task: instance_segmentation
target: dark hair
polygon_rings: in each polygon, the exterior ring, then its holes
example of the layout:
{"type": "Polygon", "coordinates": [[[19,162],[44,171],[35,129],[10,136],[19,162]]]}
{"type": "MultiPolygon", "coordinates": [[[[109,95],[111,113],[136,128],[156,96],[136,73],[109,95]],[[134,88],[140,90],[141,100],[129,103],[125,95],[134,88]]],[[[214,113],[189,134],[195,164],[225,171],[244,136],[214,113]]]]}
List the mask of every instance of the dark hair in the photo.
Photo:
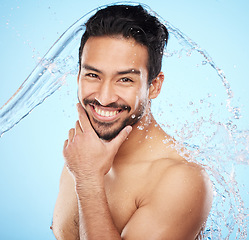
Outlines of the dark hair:
{"type": "Polygon", "coordinates": [[[148,83],[150,84],[155,77],[160,73],[161,69],[163,52],[168,40],[168,32],[165,26],[154,16],[150,14],[140,5],[135,6],[127,5],[112,5],[98,11],[88,20],[85,24],[86,29],[82,37],[81,41],[81,45],[79,49],[79,63],[81,67],[81,57],[84,46],[89,37],[100,36],[106,36],[121,35],[126,38],[132,37],[137,42],[147,47],[149,56],[148,63],[148,83]]]}

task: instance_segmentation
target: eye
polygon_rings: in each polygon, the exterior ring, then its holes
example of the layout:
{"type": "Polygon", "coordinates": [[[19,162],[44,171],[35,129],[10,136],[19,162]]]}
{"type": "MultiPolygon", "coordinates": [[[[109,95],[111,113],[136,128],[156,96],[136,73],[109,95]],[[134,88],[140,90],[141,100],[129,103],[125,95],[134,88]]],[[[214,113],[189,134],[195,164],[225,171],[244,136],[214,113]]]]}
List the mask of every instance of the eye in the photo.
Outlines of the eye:
{"type": "Polygon", "coordinates": [[[134,81],[129,78],[125,77],[123,78],[122,78],[118,81],[122,82],[127,83],[131,83],[134,81]]]}
{"type": "Polygon", "coordinates": [[[84,76],[86,76],[90,78],[98,78],[98,75],[93,73],[88,73],[84,76]]]}

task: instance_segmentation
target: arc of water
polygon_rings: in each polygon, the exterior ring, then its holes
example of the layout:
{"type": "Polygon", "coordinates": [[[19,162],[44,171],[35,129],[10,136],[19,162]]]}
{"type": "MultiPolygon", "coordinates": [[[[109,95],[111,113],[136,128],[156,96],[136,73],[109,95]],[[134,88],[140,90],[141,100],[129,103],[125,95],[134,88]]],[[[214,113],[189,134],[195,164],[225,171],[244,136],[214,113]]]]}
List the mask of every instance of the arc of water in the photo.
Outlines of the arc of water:
{"type": "MultiPolygon", "coordinates": [[[[95,9],[86,14],[69,27],[52,46],[34,69],[15,93],[6,104],[3,105],[0,110],[0,136],[9,130],[32,111],[37,106],[42,103],[45,99],[51,95],[59,88],[63,85],[65,79],[68,74],[75,74],[77,70],[78,61],[73,57],[78,55],[76,51],[80,41],[79,39],[84,29],[84,24],[87,16],[101,8],[105,7],[106,5],[95,9]],[[38,98],[32,98],[35,94],[38,98]]],[[[193,41],[178,29],[158,15],[146,5],[142,4],[150,12],[157,16],[166,26],[171,34],[179,40],[180,44],[189,49],[198,51],[211,66],[216,70],[226,89],[228,96],[228,101],[227,105],[230,112],[234,111],[230,104],[230,99],[234,96],[224,74],[220,68],[219,69],[210,56],[193,41]]],[[[139,4],[135,2],[126,2],[130,4],[139,4]]],[[[119,2],[115,4],[124,4],[124,2],[119,2]]]]}
{"type": "MultiPolygon", "coordinates": [[[[77,73],[78,60],[73,57],[77,56],[80,38],[84,29],[84,24],[87,16],[93,12],[106,6],[101,7],[93,10],[82,17],[68,28],[52,46],[16,92],[11,98],[0,110],[0,136],[9,130],[28,114],[37,106],[43,102],[48,97],[53,94],[56,90],[62,86],[67,75],[77,73]],[[34,95],[39,97],[34,98],[34,95]]],[[[234,108],[231,105],[231,100],[233,95],[228,82],[224,73],[214,62],[207,52],[199,47],[196,43],[168,22],[163,19],[149,8],[149,7],[143,4],[144,7],[150,12],[157,16],[165,25],[169,31],[187,51],[197,51],[211,67],[215,70],[222,81],[223,85],[225,88],[228,96],[227,105],[229,111],[233,113],[234,108]]],[[[118,4],[125,4],[123,2],[118,4]]],[[[138,4],[133,2],[132,2],[132,4],[138,4]]]]}
{"type": "Polygon", "coordinates": [[[81,36],[84,29],[84,25],[85,15],[69,27],[51,47],[16,92],[0,109],[0,136],[9,130],[32,111],[36,107],[63,85],[65,79],[68,74],[75,74],[77,70],[78,61],[73,57],[78,55],[77,52],[81,36]],[[35,98],[31,96],[37,96],[35,98]]]}

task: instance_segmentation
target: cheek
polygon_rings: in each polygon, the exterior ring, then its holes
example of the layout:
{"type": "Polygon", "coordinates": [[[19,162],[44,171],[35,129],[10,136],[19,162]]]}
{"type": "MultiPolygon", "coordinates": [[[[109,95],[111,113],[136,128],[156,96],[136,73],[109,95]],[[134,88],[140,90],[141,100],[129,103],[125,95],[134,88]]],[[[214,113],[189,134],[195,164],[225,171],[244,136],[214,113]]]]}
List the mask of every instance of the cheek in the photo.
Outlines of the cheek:
{"type": "Polygon", "coordinates": [[[136,105],[135,106],[136,110],[138,107],[139,109],[141,104],[146,105],[148,103],[149,89],[148,90],[147,86],[142,86],[140,90],[137,91],[135,102],[136,105]]]}
{"type": "Polygon", "coordinates": [[[139,105],[140,99],[140,98],[137,94],[135,100],[135,104],[134,108],[137,109],[139,105]]]}
{"type": "Polygon", "coordinates": [[[81,82],[78,85],[78,94],[79,98],[83,99],[90,96],[94,91],[94,88],[85,83],[81,82]]]}
{"type": "Polygon", "coordinates": [[[139,108],[141,106],[139,106],[141,103],[142,101],[144,104],[146,97],[147,99],[147,91],[146,91],[143,89],[138,89],[131,97],[130,95],[130,99],[131,107],[135,109],[139,108]]]}

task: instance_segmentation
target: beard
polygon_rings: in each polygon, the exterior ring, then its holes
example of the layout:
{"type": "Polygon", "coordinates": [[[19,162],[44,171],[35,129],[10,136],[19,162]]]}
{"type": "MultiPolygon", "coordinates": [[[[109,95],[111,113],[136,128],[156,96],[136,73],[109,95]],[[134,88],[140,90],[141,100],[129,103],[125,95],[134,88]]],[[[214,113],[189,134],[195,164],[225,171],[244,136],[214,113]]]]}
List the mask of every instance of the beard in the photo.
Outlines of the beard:
{"type": "Polygon", "coordinates": [[[138,107],[131,115],[130,110],[131,112],[131,107],[127,105],[121,105],[116,103],[112,103],[104,107],[110,107],[118,109],[121,109],[122,111],[126,111],[130,113],[126,118],[120,122],[120,120],[119,119],[115,121],[111,122],[101,122],[95,119],[90,117],[86,109],[86,106],[90,104],[93,105],[97,106],[101,106],[101,104],[96,100],[84,99],[83,102],[85,107],[83,107],[94,130],[98,136],[100,138],[104,140],[111,140],[117,136],[120,132],[124,128],[129,125],[132,126],[136,124],[142,117],[145,111],[146,101],[147,100],[140,101],[138,105],[138,107]]]}

